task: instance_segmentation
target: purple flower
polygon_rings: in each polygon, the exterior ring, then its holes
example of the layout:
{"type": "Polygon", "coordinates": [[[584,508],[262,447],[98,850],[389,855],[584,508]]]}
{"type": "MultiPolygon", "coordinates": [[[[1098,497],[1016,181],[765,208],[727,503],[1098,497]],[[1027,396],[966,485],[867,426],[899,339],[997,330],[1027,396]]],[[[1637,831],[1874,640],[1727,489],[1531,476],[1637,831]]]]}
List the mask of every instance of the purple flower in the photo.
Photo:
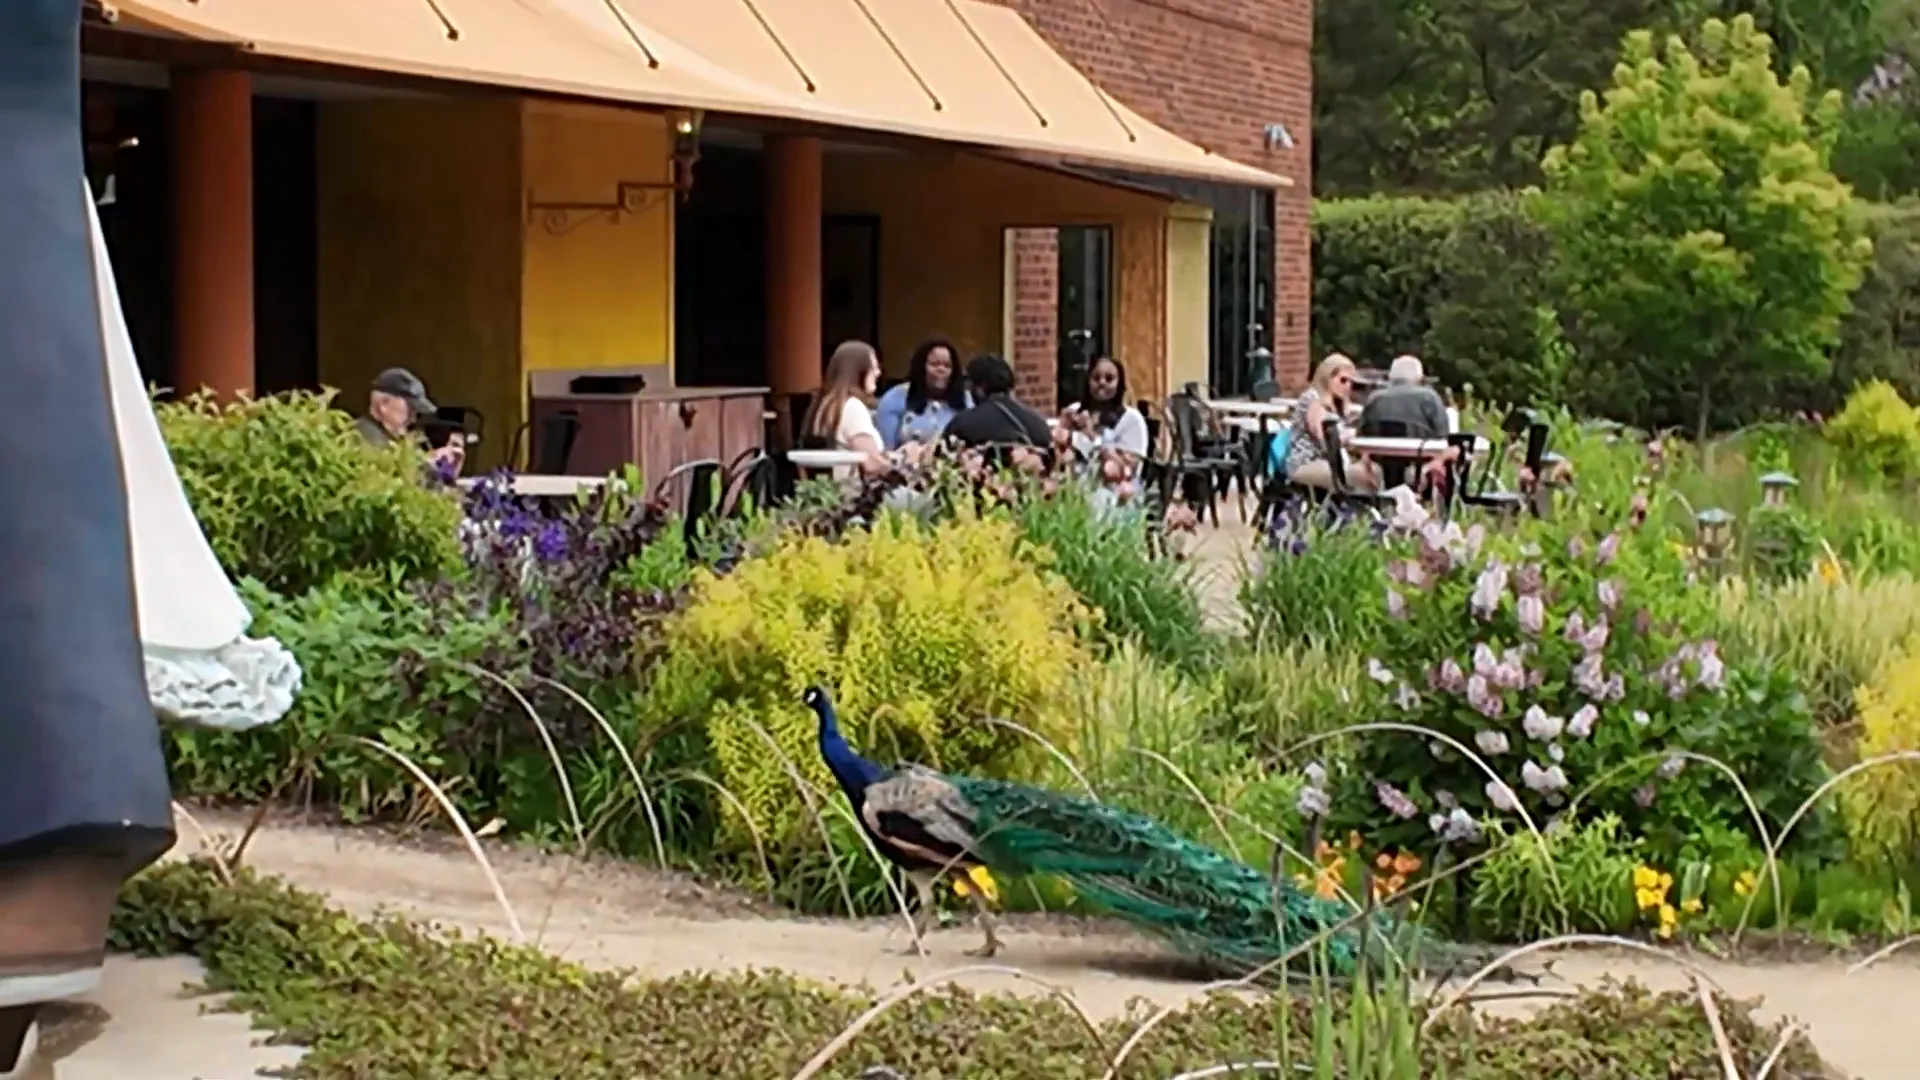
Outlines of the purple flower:
{"type": "Polygon", "coordinates": [[[1639,788],[1634,792],[1633,799],[1638,806],[1643,809],[1651,807],[1655,801],[1657,792],[1653,784],[1649,783],[1639,788]]]}
{"type": "Polygon", "coordinates": [[[1486,678],[1477,674],[1470,677],[1467,682],[1466,695],[1469,705],[1482,715],[1490,719],[1498,718],[1504,712],[1504,699],[1492,690],[1486,678]]]}
{"type": "Polygon", "coordinates": [[[1509,570],[1497,559],[1492,559],[1477,579],[1470,597],[1470,607],[1474,615],[1481,618],[1488,618],[1497,610],[1507,585],[1509,570]]]}
{"type": "Polygon", "coordinates": [[[1309,551],[1309,544],[1305,536],[1295,535],[1288,544],[1289,554],[1297,558],[1303,556],[1309,551]]]}
{"type": "Polygon", "coordinates": [[[1573,684],[1581,693],[1590,699],[1597,699],[1605,696],[1606,683],[1602,668],[1604,657],[1598,653],[1588,653],[1576,664],[1571,674],[1573,684]]]}
{"type": "Polygon", "coordinates": [[[1577,644],[1582,641],[1586,633],[1586,621],[1583,613],[1576,609],[1567,616],[1563,630],[1563,636],[1566,641],[1577,644]]]}
{"type": "Polygon", "coordinates": [[[1595,654],[1603,651],[1610,637],[1610,627],[1606,620],[1602,618],[1593,623],[1578,640],[1577,644],[1588,654],[1595,654]]]}
{"type": "Polygon", "coordinates": [[[1599,696],[1602,700],[1610,702],[1618,702],[1624,699],[1626,693],[1626,689],[1623,675],[1616,672],[1609,676],[1603,686],[1599,696]]]}
{"type": "Polygon", "coordinates": [[[1561,790],[1567,787],[1568,781],[1562,769],[1557,764],[1543,769],[1534,762],[1530,760],[1522,764],[1522,781],[1529,789],[1545,794],[1561,790]]]}
{"type": "Polygon", "coordinates": [[[1478,839],[1482,828],[1463,808],[1453,807],[1449,813],[1431,815],[1429,819],[1430,828],[1445,843],[1470,842],[1478,839]]]}
{"type": "Polygon", "coordinates": [[[1564,730],[1564,721],[1559,717],[1550,714],[1537,704],[1528,708],[1522,720],[1522,727],[1529,738],[1544,742],[1558,738],[1564,730]]]}
{"type": "Polygon", "coordinates": [[[1597,597],[1602,609],[1609,613],[1613,612],[1622,599],[1623,589],[1618,580],[1609,578],[1598,583],[1596,587],[1597,597]]]}
{"type": "Polygon", "coordinates": [[[1419,809],[1404,793],[1382,780],[1376,784],[1375,793],[1380,804],[1391,813],[1400,819],[1410,819],[1418,815],[1419,809]]]}
{"type": "Polygon", "coordinates": [[[1612,562],[1618,554],[1622,541],[1621,535],[1617,532],[1607,535],[1598,545],[1595,552],[1596,565],[1605,566],[1612,562]]]}
{"type": "Polygon", "coordinates": [[[536,559],[543,563],[553,563],[565,558],[569,549],[568,536],[563,526],[557,522],[547,522],[535,533],[533,541],[533,551],[536,559]]]}
{"type": "Polygon", "coordinates": [[[1575,738],[1586,739],[1591,735],[1599,715],[1598,709],[1590,703],[1585,704],[1570,717],[1567,724],[1567,733],[1575,738]]]}
{"type": "Polygon", "coordinates": [[[1517,648],[1510,648],[1501,655],[1498,662],[1488,674],[1490,681],[1497,687],[1504,689],[1518,689],[1528,683],[1528,673],[1524,665],[1525,653],[1517,648]]]}
{"type": "Polygon", "coordinates": [[[1457,693],[1467,686],[1466,675],[1458,662],[1449,656],[1439,667],[1437,683],[1439,688],[1449,693],[1457,693]]]}
{"type": "Polygon", "coordinates": [[[1490,646],[1483,642],[1475,645],[1472,662],[1475,673],[1482,676],[1490,676],[1499,663],[1498,658],[1490,646]]]}
{"type": "Polygon", "coordinates": [[[1528,594],[1520,597],[1517,603],[1517,615],[1521,630],[1529,636],[1537,636],[1543,630],[1546,611],[1544,602],[1538,595],[1528,594]]]}
{"type": "Polygon", "coordinates": [[[1490,756],[1498,756],[1506,753],[1509,748],[1509,740],[1504,733],[1492,730],[1484,730],[1475,734],[1475,744],[1483,754],[1490,756]]]}
{"type": "Polygon", "coordinates": [[[1708,640],[1701,645],[1697,652],[1697,665],[1696,682],[1699,687],[1716,693],[1723,684],[1725,673],[1725,664],[1718,655],[1716,641],[1708,640]]]}
{"type": "Polygon", "coordinates": [[[1494,779],[1485,785],[1485,793],[1492,806],[1497,810],[1511,812],[1519,809],[1519,802],[1513,790],[1503,782],[1494,779]]]}
{"type": "Polygon", "coordinates": [[[1538,564],[1528,563],[1518,568],[1514,573],[1513,587],[1516,594],[1521,597],[1536,597],[1543,591],[1544,585],[1543,572],[1538,564]]]}

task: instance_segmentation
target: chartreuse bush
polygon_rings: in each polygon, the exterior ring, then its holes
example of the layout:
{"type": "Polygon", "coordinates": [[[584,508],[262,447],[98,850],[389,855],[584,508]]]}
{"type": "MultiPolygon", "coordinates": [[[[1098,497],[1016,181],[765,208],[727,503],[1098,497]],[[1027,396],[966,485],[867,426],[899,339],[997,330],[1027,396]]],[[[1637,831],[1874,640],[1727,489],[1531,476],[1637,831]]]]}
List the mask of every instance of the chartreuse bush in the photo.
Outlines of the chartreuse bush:
{"type": "Polygon", "coordinates": [[[1904,400],[1891,384],[1876,379],[1861,385],[1848,397],[1844,407],[1825,427],[1826,437],[1842,455],[1842,467],[1863,474],[1902,480],[1920,478],[1920,411],[1904,400]]]}
{"type": "Polygon", "coordinates": [[[433,579],[459,566],[457,531],[462,511],[453,493],[425,485],[426,461],[421,449],[403,442],[374,449],[353,431],[350,416],[330,406],[331,394],[295,393],[224,405],[207,395],[155,406],[160,426],[194,514],[223,567],[234,577],[253,577],[281,595],[297,595],[350,569],[396,580],[433,579]]]}
{"type": "MultiPolygon", "coordinates": [[[[1856,856],[1897,870],[1912,867],[1920,855],[1920,761],[1898,761],[1868,768],[1848,779],[1843,790],[1848,832],[1856,856]]],[[[1856,751],[1862,760],[1903,752],[1920,751],[1920,638],[1916,638],[1907,651],[1884,668],[1879,678],[1859,690],[1858,716],[1861,732],[1856,751]]]]}
{"type": "MultiPolygon", "coordinates": [[[[479,1080],[493,1078],[760,1080],[790,1076],[874,1002],[868,992],[828,988],[773,971],[644,980],[622,971],[592,971],[533,949],[445,936],[395,918],[363,922],[308,894],[243,869],[229,886],[202,863],[175,862],[139,874],[124,890],[109,933],[112,947],[145,955],[191,954],[208,966],[210,988],[234,993],[233,1003],[285,1038],[311,1048],[294,1075],[312,1080],[479,1080]]],[[[1388,989],[1375,990],[1357,1010],[1323,987],[1264,1002],[1219,996],[1186,1006],[1144,1038],[1118,1073],[1121,1080],[1153,1080],[1237,1062],[1280,1061],[1285,1074],[1412,1080],[1440,1077],[1517,1080],[1578,1075],[1586,1080],[1719,1080],[1725,1073],[1713,1028],[1693,995],[1590,991],[1526,1020],[1447,1020],[1418,1038],[1419,1006],[1388,989]]],[[[822,1076],[850,1080],[879,1065],[908,1077],[962,1080],[1089,1080],[1101,1077],[1141,1017],[1106,1020],[1093,1033],[1059,1001],[947,989],[915,995],[858,1035],[822,1076]]],[[[1780,1038],[1779,1028],[1760,1025],[1750,1004],[1721,1002],[1725,1037],[1741,1076],[1754,1075],[1780,1038]]],[[[1795,1036],[1773,1068],[1778,1076],[1828,1075],[1805,1036],[1795,1036]]]]}
{"type": "Polygon", "coordinates": [[[837,542],[793,534],[725,576],[697,573],[691,604],[668,628],[664,659],[651,680],[650,714],[704,731],[717,779],[751,818],[750,830],[735,811],[723,815],[722,847],[747,855],[756,831],[772,849],[820,844],[790,768],[827,791],[831,783],[816,750],[816,719],[799,701],[804,687],[817,682],[833,690],[844,728],[857,747],[877,761],[910,760],[946,770],[1020,776],[1046,756],[1029,735],[985,719],[1009,720],[1057,743],[1070,738],[1070,722],[1061,709],[1073,672],[1092,661],[1079,640],[1091,617],[1066,581],[1040,568],[1044,554],[1025,545],[1012,521],[964,518],[929,528],[908,517],[885,516],[870,529],[851,532],[837,542]]]}

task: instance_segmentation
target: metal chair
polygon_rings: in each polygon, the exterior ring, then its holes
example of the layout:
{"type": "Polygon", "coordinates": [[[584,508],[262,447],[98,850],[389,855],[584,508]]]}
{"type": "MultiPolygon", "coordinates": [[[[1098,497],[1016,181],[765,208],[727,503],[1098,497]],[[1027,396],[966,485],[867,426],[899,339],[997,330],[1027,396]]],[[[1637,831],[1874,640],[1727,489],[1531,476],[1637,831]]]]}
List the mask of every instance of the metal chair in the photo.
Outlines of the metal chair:
{"type": "Polygon", "coordinates": [[[682,515],[685,538],[689,545],[696,543],[707,520],[714,516],[720,505],[720,482],[723,466],[717,459],[699,459],[676,466],[654,487],[650,501],[663,505],[671,512],[677,511],[682,515]]]}
{"type": "MultiPolygon", "coordinates": [[[[1246,456],[1239,448],[1207,439],[1204,433],[1210,425],[1211,412],[1193,391],[1197,384],[1188,383],[1188,389],[1169,398],[1166,411],[1173,435],[1169,464],[1173,484],[1188,495],[1189,502],[1195,504],[1203,515],[1210,512],[1215,526],[1219,526],[1218,499],[1224,482],[1239,478],[1245,483],[1246,456]]],[[[1242,501],[1241,510],[1245,519],[1245,507],[1242,501]]]]}
{"type": "Polygon", "coordinates": [[[1346,455],[1340,439],[1340,422],[1337,417],[1329,416],[1323,421],[1322,436],[1332,482],[1332,490],[1328,496],[1331,502],[1368,509],[1378,509],[1393,506],[1393,499],[1380,492],[1364,492],[1353,489],[1346,468],[1346,455]]]}
{"type": "MultiPolygon", "coordinates": [[[[572,451],[580,430],[581,423],[578,411],[569,409],[550,414],[541,420],[526,472],[531,475],[567,475],[572,451]]],[[[508,459],[510,463],[519,461],[524,438],[534,430],[534,424],[528,421],[516,431],[510,447],[508,459]]]]}
{"type": "Polygon", "coordinates": [[[738,518],[751,509],[763,509],[772,505],[777,499],[779,477],[776,459],[759,448],[751,448],[736,457],[726,470],[726,480],[718,510],[719,517],[727,519],[738,518]]]}

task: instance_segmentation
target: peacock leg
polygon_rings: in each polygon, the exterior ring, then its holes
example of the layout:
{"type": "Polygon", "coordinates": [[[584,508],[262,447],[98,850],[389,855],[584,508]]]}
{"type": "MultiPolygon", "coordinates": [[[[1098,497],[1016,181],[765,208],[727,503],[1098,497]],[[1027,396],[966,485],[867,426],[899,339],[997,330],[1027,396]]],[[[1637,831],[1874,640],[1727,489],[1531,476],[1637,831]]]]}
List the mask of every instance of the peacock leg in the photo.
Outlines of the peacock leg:
{"type": "Polygon", "coordinates": [[[913,939],[903,952],[906,955],[924,957],[929,955],[924,943],[925,927],[938,918],[932,879],[921,873],[908,871],[906,875],[915,890],[918,902],[918,916],[910,912],[907,916],[913,939]]]}
{"type": "Polygon", "coordinates": [[[1002,946],[995,933],[993,919],[985,898],[977,887],[968,889],[967,894],[976,911],[978,924],[986,936],[983,945],[976,949],[968,950],[968,955],[983,958],[990,958],[996,955],[1002,946]]]}

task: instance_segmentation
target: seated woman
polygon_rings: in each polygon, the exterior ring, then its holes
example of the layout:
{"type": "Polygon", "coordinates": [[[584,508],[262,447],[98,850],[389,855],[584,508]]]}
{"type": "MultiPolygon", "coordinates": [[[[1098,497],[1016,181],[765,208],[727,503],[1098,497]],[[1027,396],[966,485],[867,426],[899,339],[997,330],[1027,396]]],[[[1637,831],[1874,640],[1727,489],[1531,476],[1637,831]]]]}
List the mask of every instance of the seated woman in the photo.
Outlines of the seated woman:
{"type": "Polygon", "coordinates": [[[934,338],[922,343],[913,353],[906,381],[893,387],[880,397],[875,412],[875,420],[885,448],[893,451],[909,443],[931,444],[937,441],[952,417],[973,404],[960,373],[955,348],[946,339],[934,338]]]}
{"type": "Polygon", "coordinates": [[[1103,489],[1123,498],[1132,494],[1141,466],[1149,452],[1147,424],[1138,410],[1128,405],[1125,369],[1112,357],[1100,357],[1089,367],[1083,398],[1063,411],[1059,431],[1063,439],[1090,468],[1103,489]]]}
{"type": "MultiPolygon", "coordinates": [[[[865,455],[857,470],[867,475],[882,475],[892,468],[869,405],[881,371],[875,350],[865,342],[847,341],[837,347],[829,360],[822,387],[816,396],[802,426],[806,440],[865,455]]],[[[843,479],[854,476],[856,469],[842,466],[834,469],[835,478],[843,479]]]]}
{"type": "MultiPolygon", "coordinates": [[[[1286,474],[1289,481],[1300,486],[1329,490],[1333,489],[1333,477],[1329,454],[1341,449],[1324,445],[1324,425],[1327,420],[1343,418],[1351,405],[1355,366],[1345,355],[1334,353],[1326,357],[1316,369],[1310,388],[1303,393],[1296,404],[1294,421],[1288,435],[1286,474]]],[[[1372,463],[1362,459],[1345,459],[1345,473],[1348,491],[1370,493],[1379,491],[1379,475],[1372,463]]]]}

